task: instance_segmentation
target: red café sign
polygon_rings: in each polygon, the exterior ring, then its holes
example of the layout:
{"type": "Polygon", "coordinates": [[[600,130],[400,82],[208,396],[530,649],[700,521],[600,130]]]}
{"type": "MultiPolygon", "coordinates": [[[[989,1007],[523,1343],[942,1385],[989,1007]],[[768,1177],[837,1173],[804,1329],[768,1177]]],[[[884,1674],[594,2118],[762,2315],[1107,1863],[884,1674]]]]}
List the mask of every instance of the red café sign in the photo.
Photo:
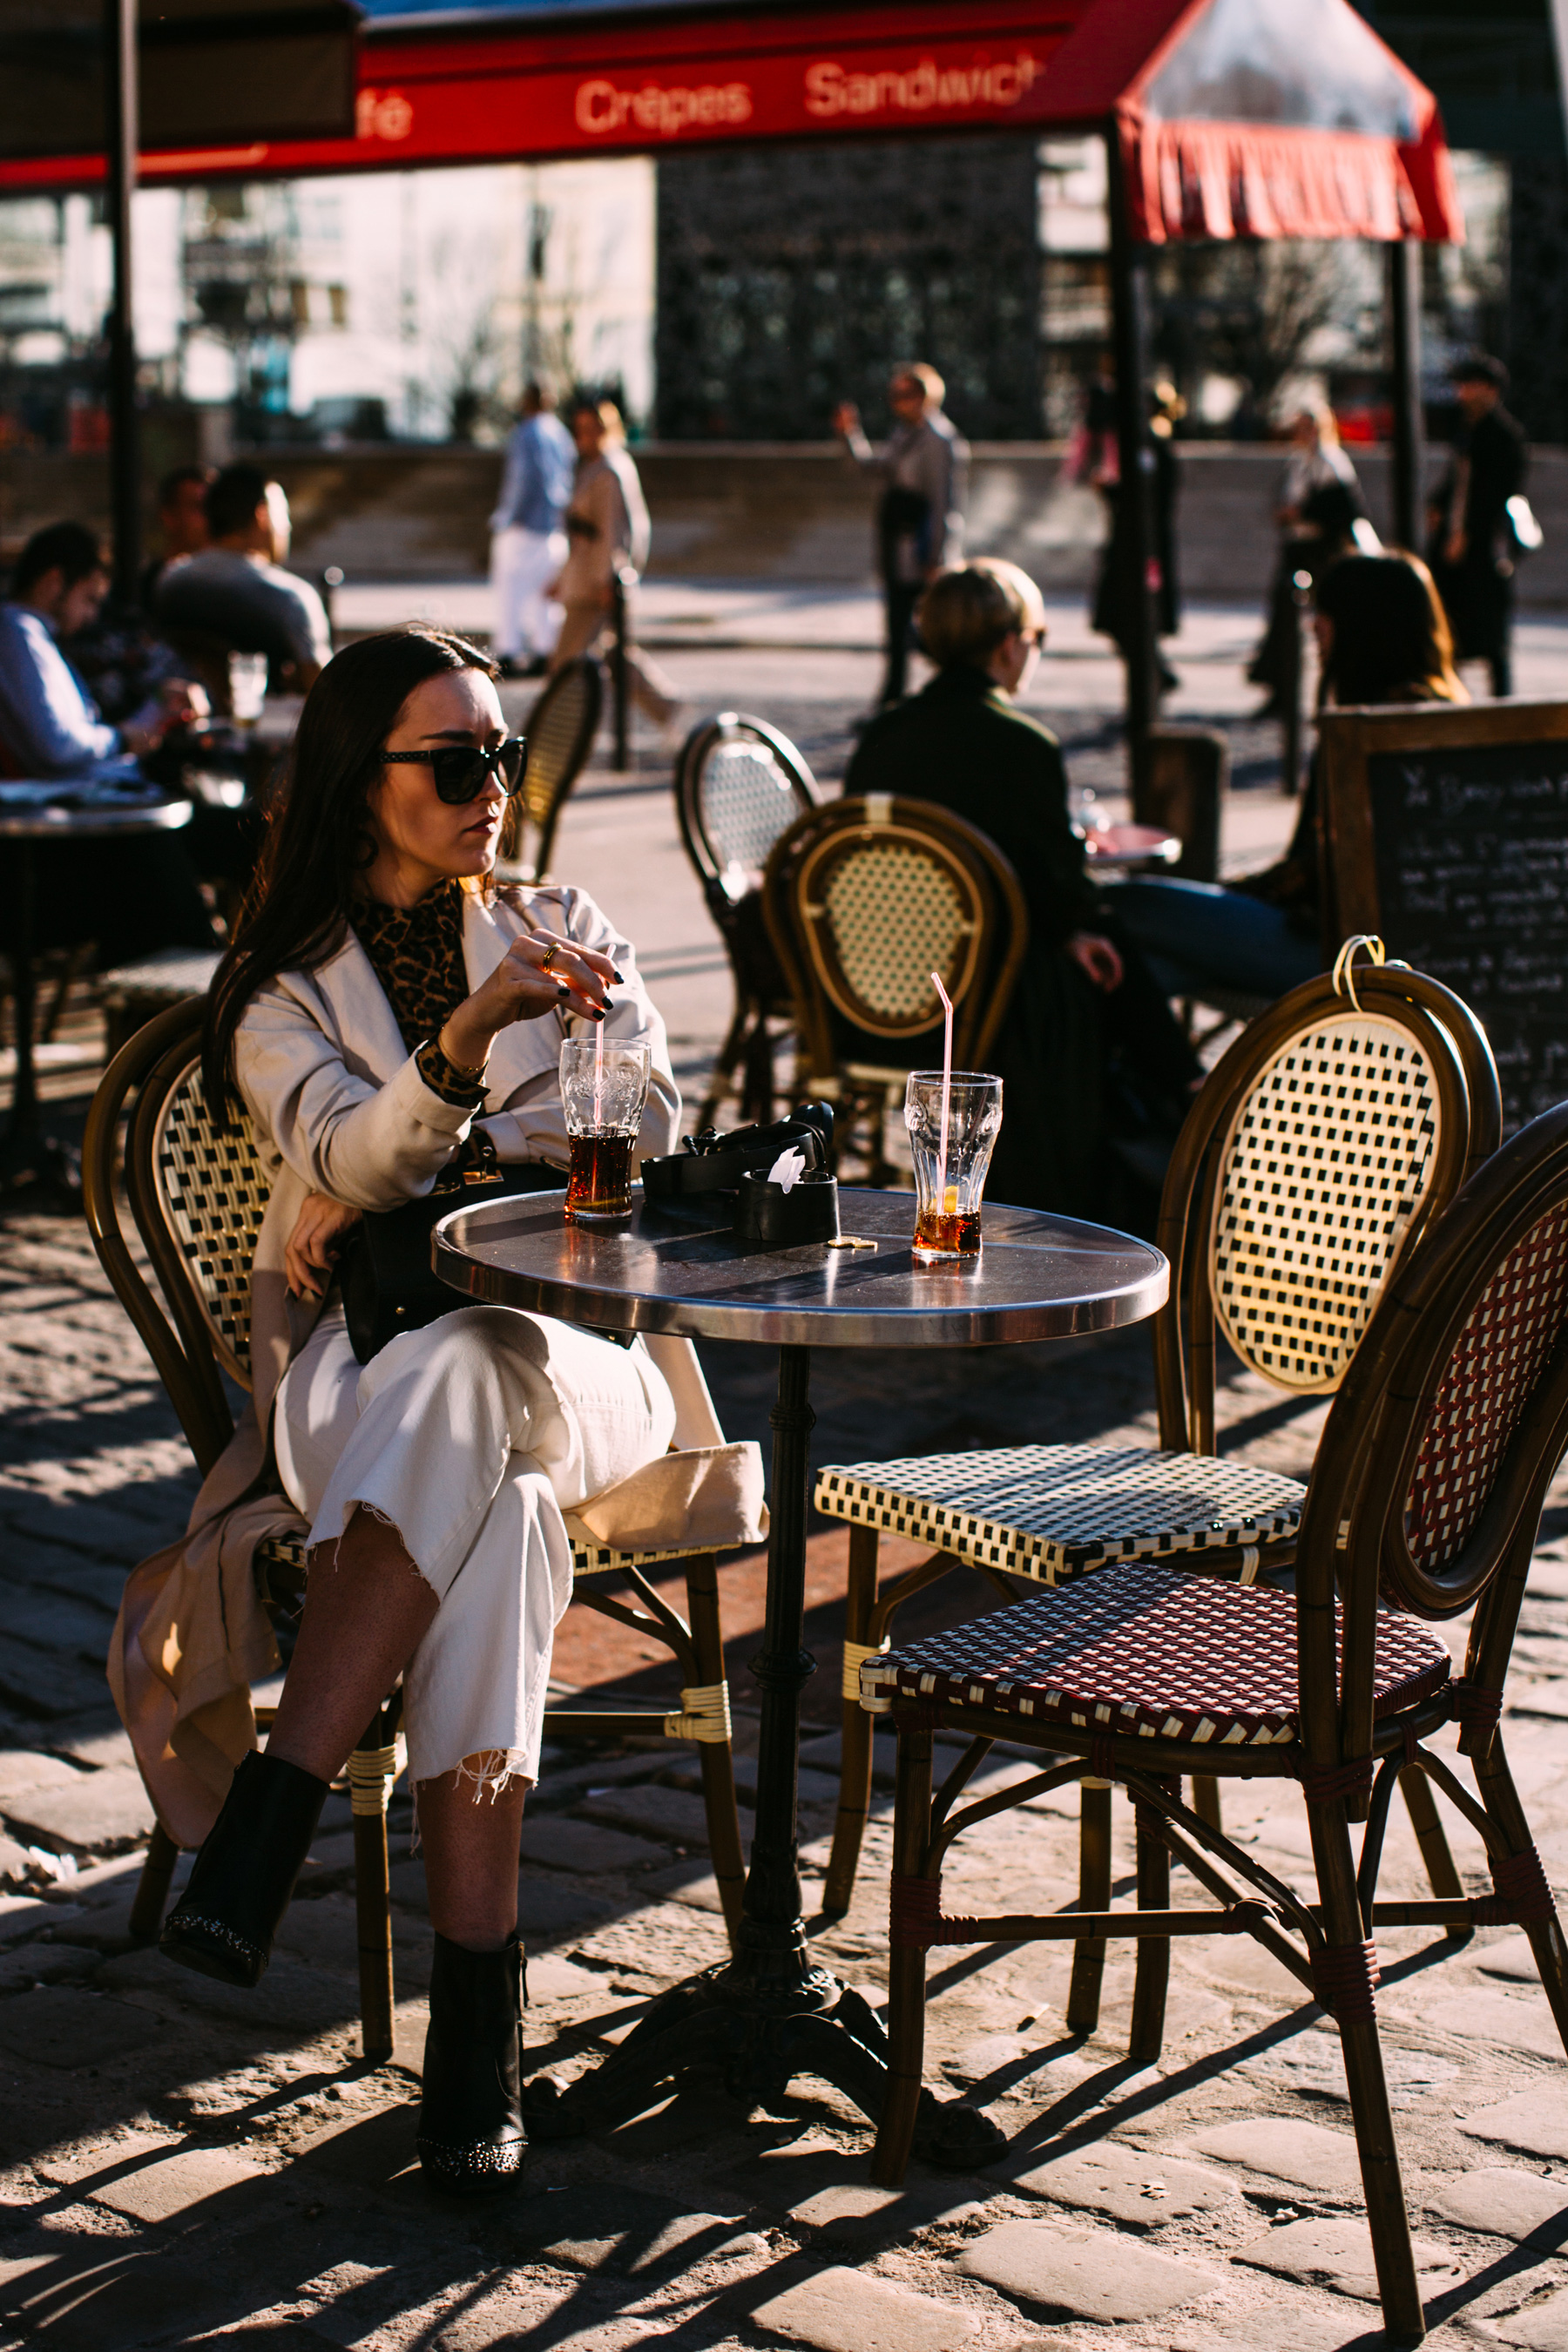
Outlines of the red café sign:
{"type": "MultiPolygon", "coordinates": [[[[1048,115],[1042,87],[1049,58],[1083,13],[1089,0],[994,0],[960,10],[919,0],[897,12],[898,39],[880,37],[887,13],[869,8],[637,28],[594,39],[579,26],[565,34],[413,35],[363,44],[354,139],[143,155],[144,180],[263,176],[652,150],[678,142],[1027,125],[1048,115]]],[[[79,184],[100,176],[98,159],[0,164],[0,188],[79,184]]]]}

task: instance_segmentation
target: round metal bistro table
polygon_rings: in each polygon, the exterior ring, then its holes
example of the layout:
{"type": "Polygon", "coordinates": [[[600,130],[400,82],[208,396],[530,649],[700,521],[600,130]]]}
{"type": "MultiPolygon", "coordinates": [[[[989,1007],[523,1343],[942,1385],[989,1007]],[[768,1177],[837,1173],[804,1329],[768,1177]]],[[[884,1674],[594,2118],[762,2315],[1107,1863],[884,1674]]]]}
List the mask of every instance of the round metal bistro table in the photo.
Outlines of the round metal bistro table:
{"type": "MultiPolygon", "coordinates": [[[[829,2081],[874,2118],[880,2113],[887,2064],[883,2028],[867,2001],[812,1961],[803,1920],[795,1828],[800,1698],[815,1664],[804,1646],[805,1541],[810,1493],[811,1348],[962,1349],[984,1343],[1037,1341],[1109,1330],[1150,1317],[1167,1297],[1169,1265],[1157,1249],[1116,1232],[1035,1212],[986,1204],[980,1259],[962,1268],[917,1268],[911,1259],[914,1194],[843,1189],[839,1199],[843,1234],[875,1243],[875,1249],[818,1244],[762,1252],[731,1234],[728,1206],[668,1212],[644,1203],[638,1192],[629,1230],[596,1234],[563,1223],[562,1192],[454,1212],[435,1229],[435,1265],[441,1276],[476,1300],[525,1308],[607,1330],[739,1340],[778,1349],[764,1643],[751,1667],[763,1691],[754,1834],[735,1958],[666,1994],[613,2057],[561,2093],[542,2077],[528,2087],[524,2108],[536,2137],[603,2128],[648,2108],[690,2073],[721,2074],[730,2092],[752,2103],[780,2095],[797,2072],[829,2081]]],[[[994,2148],[995,2128],[973,2109],[940,2105],[925,2094],[921,2139],[928,2154],[949,2162],[975,2161],[994,2148]]]]}
{"type": "Polygon", "coordinates": [[[40,781],[0,786],[0,838],[13,868],[16,923],[8,958],[13,976],[16,1066],[10,1120],[0,1147],[0,1192],[16,1190],[27,1182],[55,1183],[74,1192],[77,1181],[70,1153],[44,1131],[37,1097],[34,1052],[35,992],[33,968],[37,888],[34,847],[39,842],[67,842],[179,829],[190,823],[194,810],[188,798],[102,795],[90,784],[40,781]]]}

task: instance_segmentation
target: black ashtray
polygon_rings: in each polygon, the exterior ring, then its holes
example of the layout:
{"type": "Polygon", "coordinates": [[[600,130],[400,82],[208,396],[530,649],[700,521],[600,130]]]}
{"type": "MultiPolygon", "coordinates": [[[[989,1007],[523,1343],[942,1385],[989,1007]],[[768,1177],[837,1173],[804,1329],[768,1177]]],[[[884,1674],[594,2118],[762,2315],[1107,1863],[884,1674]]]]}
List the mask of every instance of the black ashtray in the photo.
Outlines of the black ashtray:
{"type": "Polygon", "coordinates": [[[769,1181],[765,1169],[742,1173],[737,1191],[733,1231],[737,1237],[765,1249],[783,1249],[839,1238],[837,1180],[823,1169],[802,1174],[786,1193],[783,1184],[769,1181]]]}
{"type": "Polygon", "coordinates": [[[661,1206],[686,1198],[736,1192],[747,1170],[772,1166],[782,1150],[798,1149],[808,1170],[825,1170],[828,1163],[833,1125],[832,1108],[825,1103],[808,1103],[768,1127],[752,1125],[723,1136],[710,1129],[699,1136],[686,1138],[679,1152],[642,1160],[640,1172],[646,1199],[661,1206]]]}

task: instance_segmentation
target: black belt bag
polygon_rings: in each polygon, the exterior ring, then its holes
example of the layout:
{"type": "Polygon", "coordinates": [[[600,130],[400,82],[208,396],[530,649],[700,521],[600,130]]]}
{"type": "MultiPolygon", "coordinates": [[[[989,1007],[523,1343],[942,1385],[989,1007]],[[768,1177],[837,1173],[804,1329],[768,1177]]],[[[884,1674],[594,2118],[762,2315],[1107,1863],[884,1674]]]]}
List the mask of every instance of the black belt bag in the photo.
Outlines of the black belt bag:
{"type": "Polygon", "coordinates": [[[500,1199],[564,1188],[563,1173],[542,1162],[502,1163],[493,1171],[473,1171],[460,1181],[391,1211],[366,1213],[351,1236],[337,1265],[349,1338],[357,1361],[367,1364],[395,1336],[420,1328],[470,1302],[432,1271],[431,1235],[440,1218],[464,1206],[481,1206],[500,1199]]]}

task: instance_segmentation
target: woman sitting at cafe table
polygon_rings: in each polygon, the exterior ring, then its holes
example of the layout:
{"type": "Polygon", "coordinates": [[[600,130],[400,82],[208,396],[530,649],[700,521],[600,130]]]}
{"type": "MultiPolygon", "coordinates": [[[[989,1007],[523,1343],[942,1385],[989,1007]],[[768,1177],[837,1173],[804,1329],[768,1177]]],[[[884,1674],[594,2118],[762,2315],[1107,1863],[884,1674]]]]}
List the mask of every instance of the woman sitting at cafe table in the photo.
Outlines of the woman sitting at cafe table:
{"type": "Polygon", "coordinates": [[[1035,669],[1047,628],[1037,586],[1017,565],[983,558],[937,574],[917,613],[921,645],[938,671],[921,693],[882,713],[869,725],[847,771],[847,793],[887,793],[942,805],[986,834],[1016,868],[1028,910],[1031,948],[990,1059],[1005,1082],[1005,1110],[986,1189],[993,1199],[1136,1224],[1152,1217],[1164,1159],[1202,1071],[1163,992],[1087,873],[1085,843],[1069,820],[1065,768],[1057,738],[1016,705],[1035,669]]]}
{"type": "Polygon", "coordinates": [[[518,1838],[525,1793],[537,1776],[553,1631],[569,1598],[573,1557],[562,1513],[624,1483],[671,1446],[722,1442],[694,1355],[684,1340],[617,1344],[562,1322],[500,1307],[462,1307],[356,1362],[334,1280],[334,1256],[361,1216],[417,1200],[462,1168],[569,1157],[557,1072],[563,1038],[599,1022],[614,1041],[646,1041],[653,1066],[638,1151],[672,1149],[679,1108],[662,1023],[637,976],[631,946],[578,888],[498,888],[492,875],[523,752],[506,734],[489,660],[457,636],[416,627],[357,642],[330,662],[304,704],[289,782],[250,903],[214,986],[203,1046],[207,1100],[244,1108],[273,1183],[251,1274],[254,1397],[233,1443],[205,1482],[187,1538],[132,1573],[118,1631],[113,1680],[162,1817],[187,1822],[227,1790],[162,1938],[171,1958],[241,1986],[258,1980],[330,1786],[399,1676],[435,1943],[418,2147],[425,2171],[447,2188],[483,2191],[516,2182],[524,2149],[519,2081],[518,1838]],[[310,1525],[304,1614],[265,1752],[256,1752],[247,1683],[276,1664],[248,1571],[256,1540],[293,1519],[276,1489],[310,1525]]]}

